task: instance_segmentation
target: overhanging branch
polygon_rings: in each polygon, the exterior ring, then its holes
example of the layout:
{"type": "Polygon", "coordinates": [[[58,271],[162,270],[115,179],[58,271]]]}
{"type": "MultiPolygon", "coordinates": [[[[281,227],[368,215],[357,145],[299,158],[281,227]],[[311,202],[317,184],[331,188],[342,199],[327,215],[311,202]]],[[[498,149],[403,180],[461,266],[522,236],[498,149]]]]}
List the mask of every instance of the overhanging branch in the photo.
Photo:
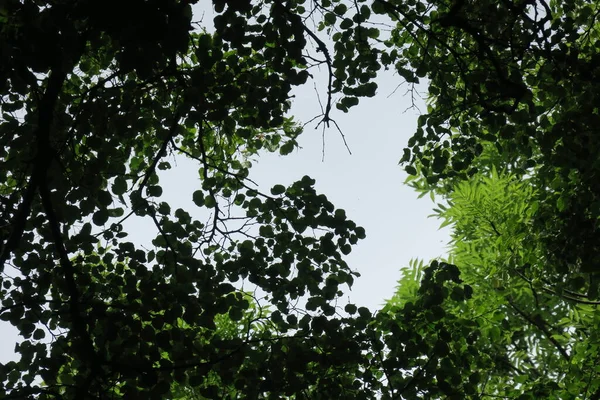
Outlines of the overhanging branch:
{"type": "Polygon", "coordinates": [[[559,352],[566,361],[570,361],[570,356],[567,352],[558,341],[554,338],[552,334],[546,325],[546,322],[542,320],[537,320],[527,313],[519,308],[511,299],[507,299],[510,306],[524,319],[530,324],[538,328],[554,346],[559,352]]]}
{"type": "Polygon", "coordinates": [[[53,70],[49,77],[47,88],[40,102],[38,110],[38,119],[37,128],[35,134],[37,146],[37,151],[32,172],[26,189],[12,223],[12,228],[11,233],[4,246],[0,255],[0,271],[4,270],[4,265],[11,255],[18,247],[24,232],[26,223],[31,213],[34,199],[39,185],[46,177],[46,172],[53,157],[50,149],[49,142],[50,131],[54,118],[54,114],[55,106],[67,75],[61,70],[53,70]]]}

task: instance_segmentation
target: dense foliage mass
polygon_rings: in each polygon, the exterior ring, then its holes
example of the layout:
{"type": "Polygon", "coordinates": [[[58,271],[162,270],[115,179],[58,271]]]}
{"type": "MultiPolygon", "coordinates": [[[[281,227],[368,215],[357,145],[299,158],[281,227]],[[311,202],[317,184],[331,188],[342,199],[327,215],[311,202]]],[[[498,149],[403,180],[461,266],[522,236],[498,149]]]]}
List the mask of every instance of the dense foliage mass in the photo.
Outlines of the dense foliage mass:
{"type": "Polygon", "coordinates": [[[214,0],[215,20],[199,21],[194,0],[68,1],[7,0],[0,3],[0,319],[18,328],[23,340],[16,348],[18,360],[0,365],[0,397],[8,399],[149,399],[174,398],[417,399],[421,398],[600,399],[598,312],[600,253],[600,185],[600,138],[599,2],[579,0],[371,0],[214,0]],[[428,107],[402,156],[412,187],[439,200],[437,215],[454,230],[449,259],[414,263],[404,272],[395,296],[377,313],[350,303],[341,308],[336,301],[357,276],[343,259],[366,233],[313,187],[310,176],[287,187],[276,185],[266,194],[250,184],[248,158],[264,151],[292,152],[303,129],[289,116],[291,88],[307,83],[315,66],[324,66],[327,76],[322,124],[329,125],[336,112],[351,112],[361,97],[377,95],[376,76],[381,69],[394,69],[402,82],[428,84],[428,107]],[[174,155],[196,161],[199,180],[192,199],[197,209],[176,209],[162,199],[160,172],[172,168],[174,155]],[[157,230],[151,249],[132,242],[122,224],[134,217],[149,219],[157,230]]]}

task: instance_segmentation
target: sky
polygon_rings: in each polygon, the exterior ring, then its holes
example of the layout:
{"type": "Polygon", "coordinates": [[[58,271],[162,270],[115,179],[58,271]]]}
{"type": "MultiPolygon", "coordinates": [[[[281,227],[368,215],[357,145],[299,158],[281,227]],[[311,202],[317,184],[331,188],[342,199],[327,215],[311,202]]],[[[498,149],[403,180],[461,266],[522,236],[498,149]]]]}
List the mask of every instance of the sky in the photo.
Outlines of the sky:
{"type": "MultiPolygon", "coordinates": [[[[361,99],[361,104],[346,114],[340,112],[334,116],[344,134],[352,155],[348,153],[338,132],[333,128],[325,131],[325,157],[322,161],[322,132],[308,126],[299,141],[301,149],[291,155],[283,157],[273,154],[262,156],[254,167],[251,176],[260,186],[269,187],[276,183],[289,184],[305,175],[311,176],[316,182],[317,191],[325,194],[336,207],[345,209],[348,217],[366,229],[367,237],[358,243],[346,259],[352,269],[357,270],[362,275],[355,283],[350,296],[352,302],[375,309],[393,295],[400,268],[408,266],[410,258],[421,258],[427,260],[444,255],[449,236],[448,229],[438,230],[441,221],[428,217],[432,212],[433,202],[427,197],[417,200],[417,193],[403,183],[407,176],[398,162],[402,154],[402,150],[416,128],[417,110],[407,110],[411,103],[410,97],[404,97],[402,88],[391,97],[387,98],[401,79],[390,74],[379,81],[380,88],[376,97],[369,99],[361,99]]],[[[311,87],[297,90],[292,112],[299,120],[309,120],[320,112],[311,87]]]]}
{"type": "MultiPolygon", "coordinates": [[[[367,237],[356,245],[346,260],[351,268],[362,275],[347,294],[347,299],[357,305],[377,309],[392,295],[402,268],[407,266],[412,257],[427,260],[444,256],[449,234],[448,229],[438,230],[441,221],[428,217],[432,212],[433,203],[426,197],[417,200],[417,193],[403,184],[406,175],[398,162],[409,138],[415,130],[417,117],[425,107],[421,99],[415,98],[416,108],[410,108],[412,100],[405,85],[398,88],[401,78],[391,73],[384,73],[378,81],[379,89],[375,98],[364,99],[347,114],[335,110],[332,115],[343,132],[352,155],[348,152],[340,135],[335,128],[326,129],[324,139],[321,129],[314,129],[317,121],[310,123],[298,140],[301,148],[287,156],[265,153],[254,163],[250,176],[265,193],[276,183],[288,185],[306,175],[315,179],[317,191],[326,195],[337,208],[343,208],[349,218],[366,229],[367,237]],[[323,142],[326,148],[323,157],[323,142]]],[[[191,204],[191,193],[197,188],[190,182],[197,182],[197,165],[185,160],[178,160],[177,167],[166,173],[161,182],[164,192],[162,201],[185,205],[191,204]]],[[[324,100],[323,74],[313,70],[316,81],[295,90],[291,114],[300,122],[307,122],[321,113],[315,86],[324,100]]],[[[14,328],[0,320],[0,363],[14,359],[14,344],[17,338],[14,328]]],[[[130,233],[129,241],[146,242],[156,234],[154,226],[137,219],[125,227],[130,233]]],[[[196,9],[194,15],[199,15],[203,11],[211,11],[196,9]]],[[[208,14],[204,20],[211,20],[208,14]]]]}

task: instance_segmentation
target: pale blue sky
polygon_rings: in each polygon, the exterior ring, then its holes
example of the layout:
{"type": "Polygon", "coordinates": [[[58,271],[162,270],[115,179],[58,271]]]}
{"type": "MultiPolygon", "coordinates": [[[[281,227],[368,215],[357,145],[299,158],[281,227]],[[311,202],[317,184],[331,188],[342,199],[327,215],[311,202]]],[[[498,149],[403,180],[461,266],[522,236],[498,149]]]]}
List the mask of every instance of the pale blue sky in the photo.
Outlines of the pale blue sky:
{"type": "MultiPolygon", "coordinates": [[[[375,309],[393,294],[400,268],[407,266],[410,258],[422,258],[427,260],[444,255],[449,236],[448,229],[438,230],[441,221],[426,217],[432,213],[432,203],[428,197],[417,199],[417,193],[403,183],[406,175],[398,162],[406,143],[416,128],[417,110],[411,109],[405,112],[411,104],[411,98],[403,95],[406,89],[400,88],[393,96],[387,98],[401,80],[389,73],[379,80],[380,88],[375,98],[361,100],[361,104],[346,114],[340,112],[334,115],[346,138],[353,155],[348,153],[338,132],[333,128],[325,132],[325,158],[322,162],[322,142],[321,131],[308,127],[299,141],[302,149],[286,157],[270,154],[261,157],[251,173],[258,184],[266,187],[278,183],[288,184],[307,174],[316,180],[316,187],[319,192],[326,194],[336,207],[345,209],[348,217],[366,229],[367,238],[359,243],[347,258],[350,267],[360,272],[362,277],[356,281],[350,296],[351,301],[375,309]]],[[[318,114],[319,110],[312,86],[307,86],[296,91],[293,113],[299,120],[308,120],[318,114]]],[[[422,110],[425,105],[419,101],[422,110]]]]}
{"type": "MultiPolygon", "coordinates": [[[[325,132],[325,157],[322,161],[322,142],[321,129],[315,130],[316,122],[310,123],[299,139],[301,149],[285,157],[274,154],[263,154],[252,169],[250,177],[258,183],[261,190],[266,191],[276,183],[287,185],[307,174],[316,180],[317,191],[326,194],[336,207],[345,209],[348,217],[366,229],[367,238],[359,243],[346,259],[352,269],[359,271],[362,275],[348,294],[350,301],[373,309],[377,308],[392,295],[402,267],[407,266],[410,258],[421,258],[427,260],[444,255],[449,236],[448,230],[437,230],[440,222],[427,216],[432,213],[432,202],[426,198],[417,200],[417,194],[402,184],[406,176],[398,162],[407,141],[415,130],[418,110],[409,108],[412,99],[406,93],[406,86],[401,86],[393,95],[389,96],[402,80],[388,72],[378,80],[380,88],[375,98],[361,100],[361,104],[345,114],[336,110],[333,115],[345,135],[353,155],[348,153],[338,132],[333,127],[325,132]]],[[[181,161],[175,170],[170,171],[161,182],[164,190],[163,201],[189,204],[197,179],[197,165],[181,161]]],[[[310,81],[306,86],[295,90],[292,113],[298,121],[305,122],[320,114],[320,109],[313,85],[310,81]]],[[[0,320],[0,363],[14,358],[15,331],[6,323],[0,320]]],[[[130,240],[145,242],[156,235],[154,225],[133,221],[130,225],[130,240]]],[[[325,98],[322,75],[312,70],[317,79],[316,86],[321,92],[321,99],[325,98]]],[[[416,98],[416,104],[423,110],[423,101],[416,98]]],[[[208,13],[204,21],[211,20],[208,13]]],[[[195,18],[201,15],[195,11],[195,18]]]]}

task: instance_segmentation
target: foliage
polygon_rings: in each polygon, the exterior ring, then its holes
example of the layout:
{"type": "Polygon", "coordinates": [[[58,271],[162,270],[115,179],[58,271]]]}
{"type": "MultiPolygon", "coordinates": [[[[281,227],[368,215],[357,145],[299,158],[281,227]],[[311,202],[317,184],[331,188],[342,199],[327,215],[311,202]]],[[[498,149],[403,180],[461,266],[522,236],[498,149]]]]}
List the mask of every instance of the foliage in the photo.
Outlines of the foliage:
{"type": "MultiPolygon", "coordinates": [[[[597,372],[597,253],[598,189],[589,177],[597,175],[597,97],[592,94],[597,83],[596,53],[598,2],[479,2],[459,1],[432,11],[439,21],[415,32],[422,45],[411,41],[410,46],[424,50],[411,61],[430,80],[428,112],[419,118],[419,127],[403,157],[410,175],[408,183],[422,194],[443,200],[435,210],[443,225],[452,225],[453,233],[448,262],[459,266],[462,279],[473,288],[473,298],[458,307],[444,307],[444,311],[477,323],[477,349],[482,357],[491,356],[477,391],[480,397],[571,399],[599,399],[600,387],[597,372]]],[[[398,292],[386,307],[393,308],[409,301],[414,292],[416,270],[413,265],[399,282],[398,292]]]]}
{"type": "MultiPolygon", "coordinates": [[[[473,287],[474,297],[458,309],[461,315],[476,321],[480,334],[478,350],[494,356],[494,368],[487,368],[479,396],[513,398],[600,399],[596,362],[597,348],[598,262],[598,186],[592,176],[597,176],[598,117],[597,78],[598,3],[585,1],[515,2],[481,2],[457,1],[431,11],[438,20],[413,34],[423,46],[409,39],[409,47],[424,49],[420,56],[410,58],[430,80],[428,110],[419,119],[419,127],[403,157],[410,175],[409,184],[422,193],[443,199],[435,213],[453,227],[453,240],[448,261],[459,266],[462,279],[473,287]]],[[[410,296],[407,274],[401,281],[393,305],[410,296]]]]}
{"type": "MultiPolygon", "coordinates": [[[[407,171],[417,174],[417,168],[430,185],[441,187],[457,177],[462,179],[491,164],[485,158],[495,156],[501,168],[506,168],[518,176],[533,176],[539,210],[534,218],[540,240],[546,243],[547,255],[558,284],[566,274],[596,271],[598,242],[596,229],[598,213],[596,173],[598,140],[595,131],[598,125],[597,74],[598,3],[594,2],[570,0],[543,2],[480,2],[458,1],[451,7],[440,7],[428,17],[431,29],[418,29],[414,36],[422,41],[410,43],[411,48],[425,46],[427,56],[411,58],[411,62],[418,64],[429,79],[430,105],[426,114],[420,116],[417,132],[410,141],[403,160],[412,162],[407,171]],[[435,40],[443,34],[447,41],[435,40]],[[494,146],[498,151],[483,151],[494,146]]],[[[590,295],[596,296],[597,284],[590,282],[590,295]]]]}
{"type": "MultiPolygon", "coordinates": [[[[263,149],[287,154],[294,149],[300,129],[287,114],[291,87],[305,82],[308,76],[302,50],[306,44],[302,21],[281,4],[263,8],[246,3],[214,3],[220,14],[215,20],[216,34],[192,30],[192,11],[190,2],[173,0],[162,2],[4,2],[2,6],[2,110],[1,137],[2,248],[0,260],[3,269],[13,271],[3,277],[1,318],[18,328],[24,340],[17,348],[21,360],[0,367],[1,398],[162,398],[176,381],[201,388],[202,395],[213,399],[221,386],[233,386],[250,397],[263,393],[294,393],[307,385],[294,371],[306,365],[287,356],[287,351],[310,354],[319,337],[316,316],[336,322],[333,302],[356,275],[341,258],[365,233],[312,187],[315,181],[307,177],[287,187],[278,184],[266,195],[250,185],[247,158],[263,149]],[[159,171],[171,168],[174,153],[197,161],[200,181],[191,200],[211,221],[202,223],[194,210],[174,209],[162,199],[159,171]],[[251,305],[239,290],[241,282],[260,288],[272,308],[271,323],[278,329],[255,336],[241,335],[225,336],[214,330],[224,314],[234,322],[243,318],[251,305]],[[150,250],[129,241],[122,222],[131,217],[148,218],[157,228],[150,250]],[[272,22],[265,23],[263,12],[272,13],[272,22]]],[[[324,341],[324,351],[337,347],[324,341]]],[[[314,382],[328,376],[314,373],[314,382]]]]}
{"type": "MultiPolygon", "coordinates": [[[[227,314],[222,314],[215,317],[215,329],[199,329],[197,333],[197,341],[202,341],[208,344],[224,340],[234,340],[244,336],[247,341],[253,341],[258,342],[262,334],[269,330],[270,325],[269,320],[269,310],[262,307],[255,297],[249,293],[245,293],[244,296],[249,303],[248,309],[244,311],[242,318],[234,320],[227,314]]],[[[198,383],[194,384],[194,376],[182,377],[181,381],[173,383],[169,394],[169,398],[174,400],[195,399],[207,399],[200,393],[205,393],[208,388],[218,388],[218,398],[235,397],[236,390],[234,386],[225,384],[221,380],[218,374],[209,370],[204,378],[198,383]]]]}
{"type": "Polygon", "coordinates": [[[194,22],[193,0],[65,1],[10,0],[0,3],[0,222],[1,318],[17,328],[24,340],[16,348],[21,359],[0,366],[0,397],[52,399],[157,398],[186,395],[186,390],[205,398],[483,398],[600,398],[596,361],[598,355],[597,318],[600,199],[598,183],[599,115],[598,2],[579,0],[452,1],[340,0],[214,0],[213,32],[207,24],[194,22]],[[347,112],[363,98],[377,95],[377,71],[393,68],[412,89],[424,77],[428,84],[428,107],[401,158],[416,190],[445,200],[436,212],[454,231],[450,258],[406,271],[396,296],[378,314],[349,303],[342,310],[337,301],[357,275],[343,259],[366,233],[313,187],[315,182],[308,176],[288,186],[276,185],[266,194],[251,184],[249,158],[263,151],[293,152],[302,129],[289,115],[292,88],[309,80],[312,69],[323,65],[328,76],[321,124],[330,126],[335,110],[347,112]],[[186,157],[197,162],[199,181],[191,199],[197,209],[174,209],[162,197],[160,172],[174,167],[174,157],[186,157]],[[151,249],[129,241],[123,223],[130,218],[146,218],[157,228],[151,249]],[[250,285],[270,310],[268,317],[246,292],[250,285]]]}
{"type": "MultiPolygon", "coordinates": [[[[473,323],[477,346],[481,359],[489,358],[485,369],[481,370],[481,382],[477,391],[483,397],[564,399],[569,398],[596,398],[600,392],[595,357],[598,345],[596,303],[588,300],[582,290],[586,282],[580,275],[557,286],[543,272],[547,267],[546,250],[535,229],[534,218],[538,208],[533,187],[534,178],[520,179],[508,172],[498,173],[493,167],[490,174],[475,174],[470,180],[460,182],[451,193],[444,195],[445,204],[438,204],[435,215],[443,220],[442,225],[451,224],[453,230],[449,259],[452,263],[460,266],[461,278],[473,288],[473,297],[466,303],[443,308],[445,313],[460,316],[473,323]],[[571,289],[576,280],[579,285],[576,292],[571,289]]],[[[386,309],[394,309],[413,300],[415,296],[413,288],[418,281],[414,273],[422,268],[422,263],[414,263],[399,283],[396,294],[387,304],[386,309]]]]}

